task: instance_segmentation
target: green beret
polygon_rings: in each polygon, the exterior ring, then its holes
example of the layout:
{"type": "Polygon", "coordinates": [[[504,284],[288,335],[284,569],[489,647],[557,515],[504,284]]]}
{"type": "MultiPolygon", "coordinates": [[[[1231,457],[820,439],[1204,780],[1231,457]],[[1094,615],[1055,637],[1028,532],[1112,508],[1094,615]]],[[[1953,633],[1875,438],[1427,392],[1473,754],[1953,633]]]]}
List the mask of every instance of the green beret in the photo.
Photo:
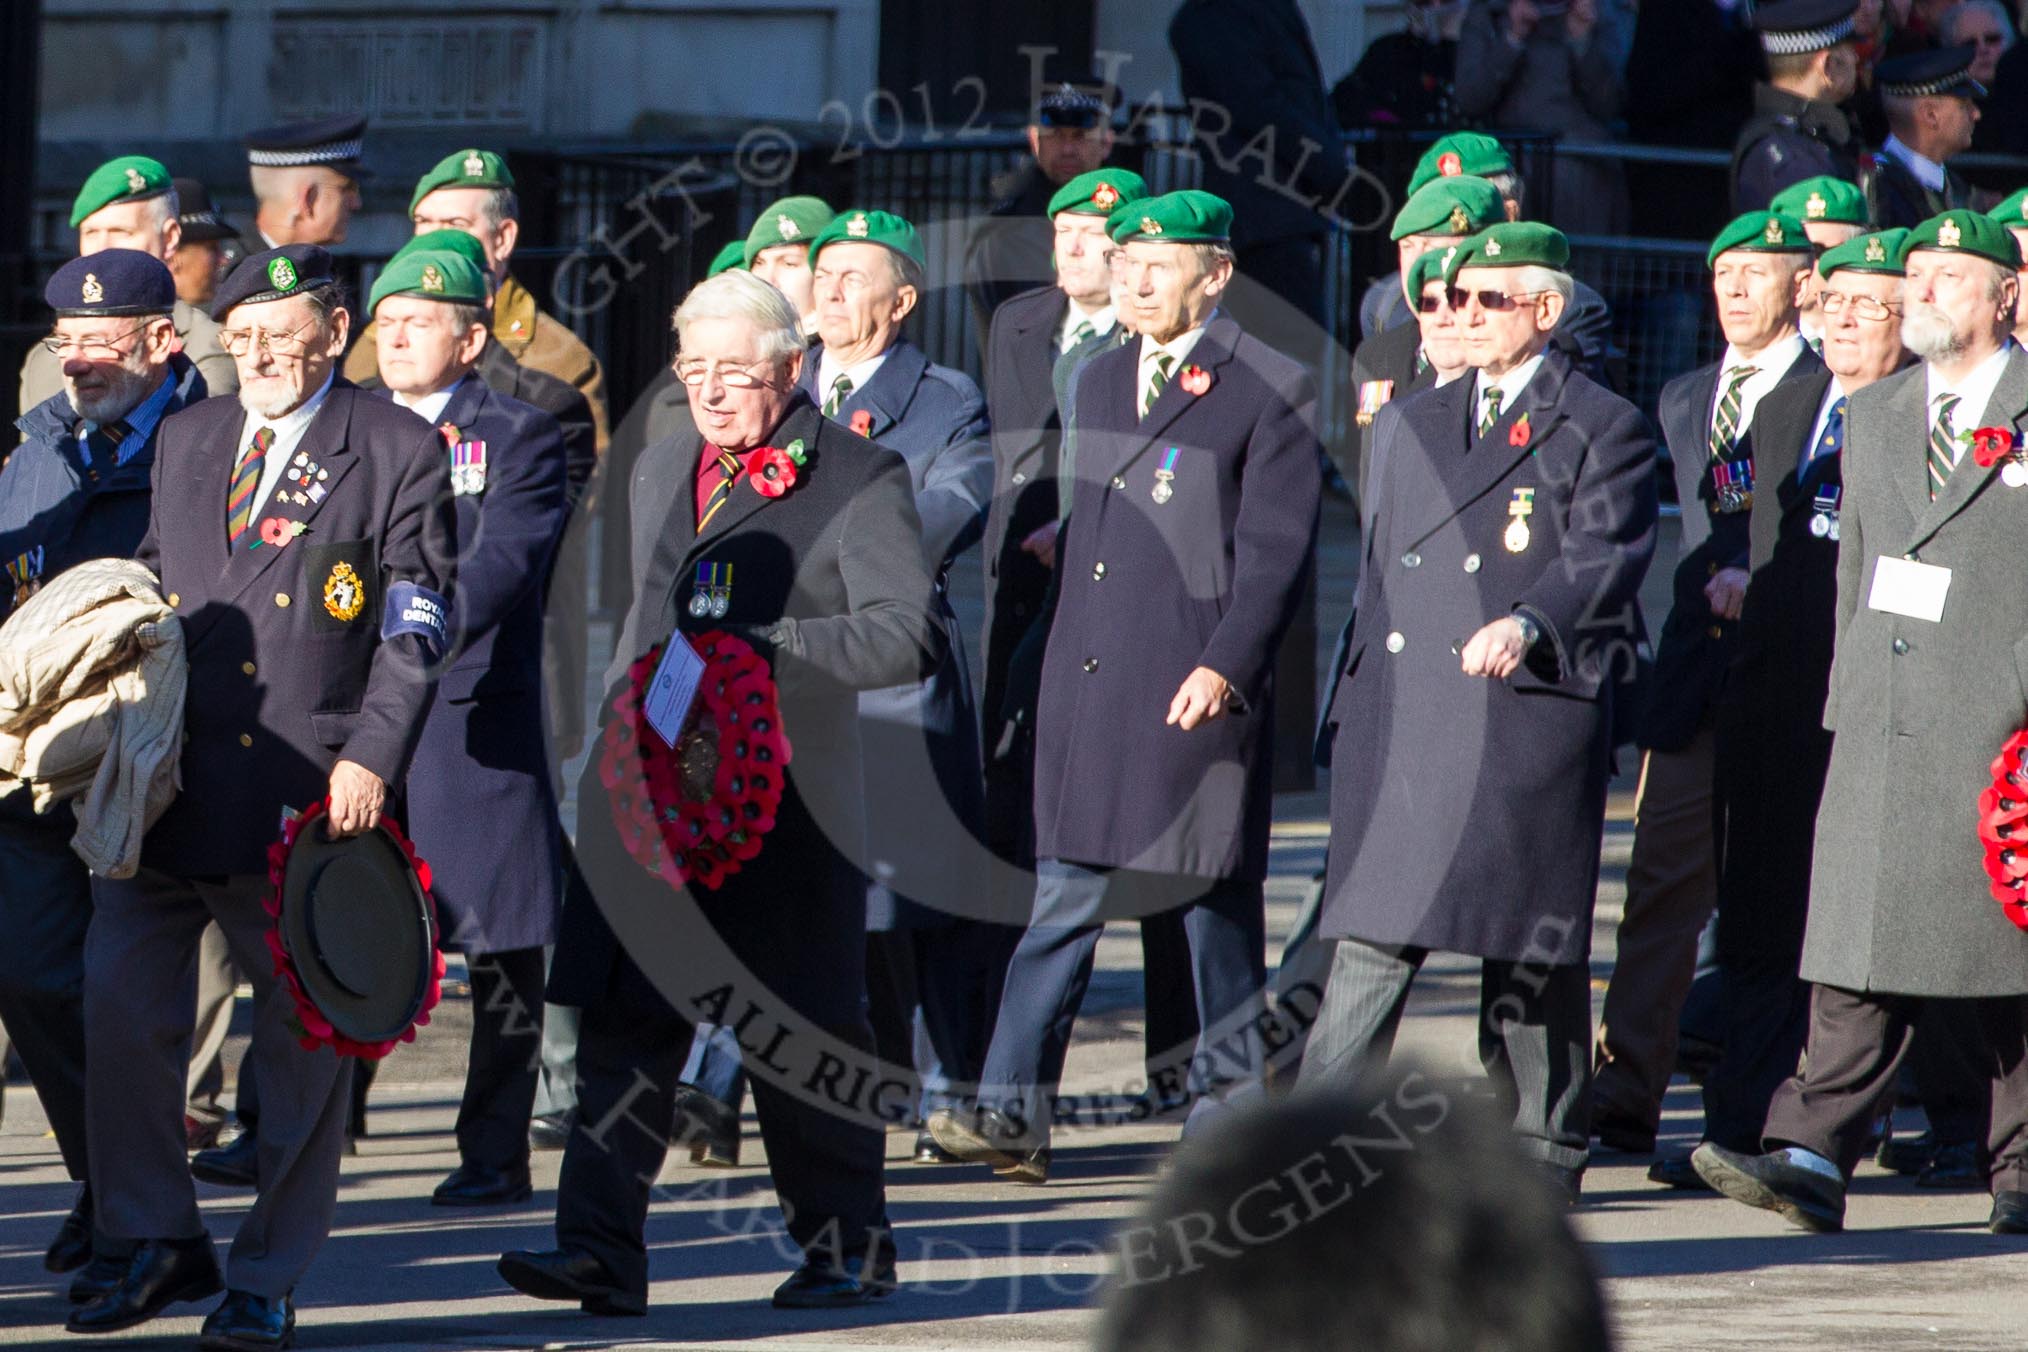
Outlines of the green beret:
{"type": "Polygon", "coordinates": [[[1969,209],[1960,208],[1947,211],[1914,227],[1902,244],[1899,261],[1905,267],[1910,254],[1921,249],[1969,253],[2018,271],[2021,266],[2021,250],[2010,230],[1992,217],[1969,209]]]}
{"type": "Polygon", "coordinates": [[[705,274],[707,279],[731,270],[744,269],[747,265],[748,240],[736,239],[727,243],[714,255],[705,274]]]}
{"type": "Polygon", "coordinates": [[[1441,137],[1431,145],[1418,162],[1408,182],[1407,191],[1410,196],[1435,178],[1463,175],[1483,177],[1514,172],[1514,163],[1496,138],[1478,132],[1460,132],[1441,137]]]}
{"type": "Polygon", "coordinates": [[[1569,262],[1569,244],[1562,232],[1543,224],[1525,221],[1497,224],[1461,242],[1445,266],[1444,276],[1447,284],[1454,283],[1459,272],[1466,267],[1506,267],[1536,265],[1562,271],[1569,262]]]}
{"type": "Polygon", "coordinates": [[[489,151],[467,149],[448,155],[420,178],[412,195],[409,210],[411,216],[428,194],[440,188],[515,188],[515,182],[504,157],[489,151]]]}
{"type": "Polygon", "coordinates": [[[1707,267],[1713,267],[1722,254],[1735,250],[1778,253],[1810,253],[1814,248],[1800,222],[1792,216],[1771,211],[1747,212],[1734,219],[1718,233],[1707,254],[1707,267]]]}
{"type": "Polygon", "coordinates": [[[1121,205],[1143,200],[1150,196],[1148,185],[1141,175],[1125,169],[1106,167],[1078,175],[1059,188],[1048,202],[1045,214],[1051,218],[1066,211],[1076,214],[1108,216],[1121,205]]]}
{"type": "Polygon", "coordinates": [[[414,252],[451,252],[466,258],[483,273],[487,270],[483,246],[475,236],[464,230],[448,227],[429,231],[416,235],[396,252],[395,259],[414,252]]]}
{"type": "Polygon", "coordinates": [[[169,170],[157,160],[143,156],[125,156],[107,162],[88,176],[75,198],[69,224],[76,228],[89,216],[106,206],[122,202],[146,200],[168,192],[172,185],[169,170]]]}
{"type": "Polygon", "coordinates": [[[877,244],[909,258],[919,267],[926,267],[926,255],[919,235],[914,226],[901,217],[884,211],[852,209],[840,213],[819,231],[810,246],[810,258],[813,268],[822,249],[829,244],[839,242],[859,242],[877,244]]]}
{"type": "Polygon", "coordinates": [[[1434,234],[1453,236],[1469,235],[1506,220],[1504,201],[1496,187],[1489,180],[1471,175],[1437,178],[1416,191],[1398,213],[1392,226],[1391,239],[1398,241],[1408,235],[1434,234]]]}
{"type": "Polygon", "coordinates": [[[1986,214],[2003,224],[2017,229],[2028,228],[2028,188],[2022,188],[2004,199],[1986,214]]]}
{"type": "Polygon", "coordinates": [[[792,196],[775,202],[763,209],[742,244],[744,265],[750,267],[763,249],[786,244],[805,245],[831,222],[837,214],[827,202],[815,196],[792,196]]]}
{"type": "Polygon", "coordinates": [[[368,310],[371,314],[387,296],[409,294],[446,303],[484,305],[488,294],[485,274],[463,254],[446,250],[405,250],[395,256],[381,272],[371,289],[368,310]]]}
{"type": "Polygon", "coordinates": [[[1457,252],[1457,246],[1446,246],[1426,250],[1411,263],[1406,276],[1406,291],[1411,298],[1418,301],[1429,281],[1443,281],[1447,264],[1457,252]]]}
{"type": "Polygon", "coordinates": [[[1138,239],[1185,243],[1228,243],[1233,211],[1224,198],[1201,190],[1185,189],[1118,206],[1107,219],[1107,233],[1114,242],[1122,244],[1138,239]]]}
{"type": "Polygon", "coordinates": [[[1902,246],[1909,232],[1901,227],[1861,235],[1827,250],[1818,260],[1817,269],[1820,276],[1827,278],[1838,269],[1902,276],[1904,271],[1901,259],[1902,246]]]}
{"type": "Polygon", "coordinates": [[[1858,225],[1870,224],[1864,193],[1855,183],[1830,175],[1820,175],[1800,181],[1776,194],[1770,202],[1770,210],[1807,224],[1815,222],[1858,225]]]}

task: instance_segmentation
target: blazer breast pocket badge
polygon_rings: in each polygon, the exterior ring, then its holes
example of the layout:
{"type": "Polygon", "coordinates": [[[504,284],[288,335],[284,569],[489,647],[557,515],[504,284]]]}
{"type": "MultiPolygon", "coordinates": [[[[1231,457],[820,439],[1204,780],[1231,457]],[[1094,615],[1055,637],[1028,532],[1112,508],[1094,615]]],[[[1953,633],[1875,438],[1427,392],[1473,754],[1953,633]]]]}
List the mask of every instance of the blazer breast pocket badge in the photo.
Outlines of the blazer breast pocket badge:
{"type": "Polygon", "coordinates": [[[309,598],[313,627],[326,630],[349,630],[374,614],[378,596],[378,571],[373,540],[362,539],[321,544],[303,550],[303,582],[309,598]]]}

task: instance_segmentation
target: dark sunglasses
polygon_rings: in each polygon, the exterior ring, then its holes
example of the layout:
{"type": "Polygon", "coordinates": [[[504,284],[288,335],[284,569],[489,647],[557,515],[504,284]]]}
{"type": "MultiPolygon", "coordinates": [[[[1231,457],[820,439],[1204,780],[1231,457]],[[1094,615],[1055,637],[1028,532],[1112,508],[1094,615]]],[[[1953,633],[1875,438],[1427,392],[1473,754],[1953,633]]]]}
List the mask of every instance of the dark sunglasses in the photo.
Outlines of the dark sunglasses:
{"type": "Polygon", "coordinates": [[[1468,302],[1475,298],[1481,309],[1490,313],[1504,312],[1516,308],[1522,301],[1531,299],[1542,293],[1538,292],[1517,293],[1511,296],[1501,291],[1485,290],[1469,292],[1456,288],[1450,288],[1448,298],[1453,309],[1462,312],[1467,308],[1468,302]]]}

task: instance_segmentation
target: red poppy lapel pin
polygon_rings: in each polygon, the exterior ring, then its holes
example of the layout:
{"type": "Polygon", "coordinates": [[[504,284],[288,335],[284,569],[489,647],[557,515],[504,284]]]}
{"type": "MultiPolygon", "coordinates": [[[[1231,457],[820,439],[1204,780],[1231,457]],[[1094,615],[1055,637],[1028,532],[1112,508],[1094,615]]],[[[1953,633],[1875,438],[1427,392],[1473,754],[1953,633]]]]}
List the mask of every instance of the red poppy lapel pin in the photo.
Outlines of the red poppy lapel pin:
{"type": "Polygon", "coordinates": [[[1532,434],[1528,415],[1525,411],[1510,427],[1509,441],[1510,447],[1521,448],[1528,445],[1532,434]]]}
{"type": "Polygon", "coordinates": [[[258,529],[259,539],[248,545],[249,550],[257,548],[263,543],[279,550],[308,529],[305,523],[280,517],[270,517],[261,521],[258,529]]]}
{"type": "Polygon", "coordinates": [[[851,415],[849,423],[850,429],[857,435],[870,438],[872,426],[872,415],[870,410],[864,409],[854,410],[851,415]]]}
{"type": "Polygon", "coordinates": [[[785,448],[763,447],[751,453],[748,460],[749,482],[755,491],[768,498],[779,498],[796,485],[798,468],[806,463],[807,457],[803,440],[799,438],[789,442],[785,448]]]}
{"type": "Polygon", "coordinates": [[[1199,366],[1193,364],[1185,367],[1179,376],[1178,382],[1185,391],[1193,396],[1201,396],[1211,388],[1212,379],[1208,371],[1199,366]]]}
{"type": "Polygon", "coordinates": [[[1975,429],[1968,436],[1976,466],[1983,469],[2005,461],[2000,478],[2009,487],[2020,487],[2028,483],[2028,467],[2013,428],[2005,426],[1991,426],[1975,429]]]}

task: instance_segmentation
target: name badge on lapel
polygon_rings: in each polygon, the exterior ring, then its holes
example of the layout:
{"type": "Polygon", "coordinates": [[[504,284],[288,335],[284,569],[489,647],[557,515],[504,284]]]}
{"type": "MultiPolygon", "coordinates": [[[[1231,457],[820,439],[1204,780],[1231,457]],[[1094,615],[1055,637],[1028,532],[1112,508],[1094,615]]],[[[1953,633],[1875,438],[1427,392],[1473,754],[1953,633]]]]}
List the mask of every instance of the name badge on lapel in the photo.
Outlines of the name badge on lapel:
{"type": "Polygon", "coordinates": [[[451,477],[454,496],[478,495],[485,490],[487,473],[487,443],[482,440],[459,440],[451,446],[451,477]]]}
{"type": "Polygon", "coordinates": [[[6,569],[13,593],[13,606],[18,607],[26,602],[39,589],[46,564],[45,546],[38,546],[6,562],[6,569]]]}
{"type": "Polygon", "coordinates": [[[1809,527],[1811,534],[1817,538],[1837,541],[1840,537],[1839,510],[1842,491],[1841,487],[1830,487],[1816,494],[1813,503],[1813,513],[1809,527]]]}
{"type": "Polygon", "coordinates": [[[1952,577],[1951,569],[1913,560],[1881,556],[1877,559],[1874,577],[1867,604],[1870,609],[1935,623],[1941,620],[1952,577]]]}

